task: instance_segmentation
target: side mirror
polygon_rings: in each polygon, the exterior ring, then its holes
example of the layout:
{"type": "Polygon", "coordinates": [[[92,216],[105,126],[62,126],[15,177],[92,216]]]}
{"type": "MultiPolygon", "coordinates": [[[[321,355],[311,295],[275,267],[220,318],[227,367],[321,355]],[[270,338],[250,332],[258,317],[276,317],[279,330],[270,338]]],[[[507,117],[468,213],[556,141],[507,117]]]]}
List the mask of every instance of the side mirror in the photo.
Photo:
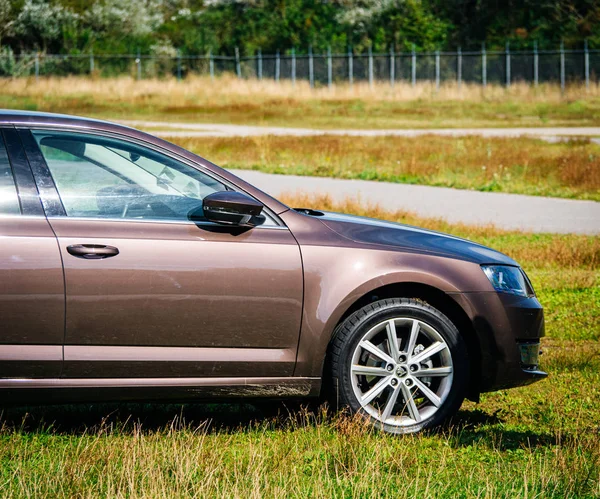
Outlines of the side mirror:
{"type": "Polygon", "coordinates": [[[231,191],[219,191],[206,196],[203,200],[202,208],[204,217],[209,221],[227,225],[244,226],[255,226],[265,218],[260,216],[263,206],[261,203],[242,193],[231,191]]]}

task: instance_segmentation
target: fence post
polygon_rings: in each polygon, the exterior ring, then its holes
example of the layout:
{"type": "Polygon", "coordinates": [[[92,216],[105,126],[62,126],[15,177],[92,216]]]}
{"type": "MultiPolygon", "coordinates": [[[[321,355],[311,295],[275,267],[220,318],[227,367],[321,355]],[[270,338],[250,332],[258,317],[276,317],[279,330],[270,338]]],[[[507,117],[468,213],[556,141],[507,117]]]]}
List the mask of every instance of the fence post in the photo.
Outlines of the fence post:
{"type": "Polygon", "coordinates": [[[372,48],[371,43],[368,48],[368,71],[369,87],[372,88],[373,86],[373,61],[372,48]]]}
{"type": "Polygon", "coordinates": [[[510,49],[509,42],[506,42],[505,56],[506,58],[506,88],[510,87],[511,83],[511,68],[510,49]]]}
{"type": "Polygon", "coordinates": [[[39,81],[39,53],[36,52],[34,64],[35,77],[36,81],[39,81]]]}
{"type": "Polygon", "coordinates": [[[332,47],[328,46],[327,51],[327,66],[328,82],[328,86],[331,90],[332,86],[332,59],[331,48],[332,47]]]}
{"type": "Polygon", "coordinates": [[[258,79],[261,80],[262,80],[262,54],[261,49],[258,49],[257,68],[258,79]]]}
{"type": "Polygon", "coordinates": [[[390,85],[393,89],[395,82],[395,59],[394,48],[393,43],[390,47],[390,85]]]}
{"type": "Polygon", "coordinates": [[[353,84],[353,54],[352,49],[350,46],[348,49],[348,70],[349,84],[351,88],[353,84]]]}
{"type": "Polygon", "coordinates": [[[235,50],[235,72],[237,73],[237,77],[240,78],[242,77],[242,66],[240,63],[240,49],[236,47],[235,50]]]}
{"type": "Polygon", "coordinates": [[[215,74],[214,69],[214,57],[213,59],[212,49],[210,49],[209,52],[209,70],[211,81],[214,81],[215,74]]]}
{"type": "Polygon", "coordinates": [[[280,79],[280,53],[278,49],[276,53],[275,70],[275,79],[278,83],[280,79]]]}
{"type": "Polygon", "coordinates": [[[139,49],[138,48],[136,61],[137,69],[137,79],[140,80],[141,80],[141,72],[142,74],[141,67],[141,54],[139,49]]]}
{"type": "Polygon", "coordinates": [[[539,58],[537,41],[534,41],[533,53],[534,59],[534,85],[537,87],[539,83],[539,58]]]}
{"type": "Polygon", "coordinates": [[[457,52],[457,82],[458,90],[462,89],[461,88],[462,82],[462,50],[460,46],[459,45],[457,52]]]}
{"type": "Polygon", "coordinates": [[[137,76],[137,79],[140,80],[142,79],[142,57],[140,53],[140,49],[138,49],[135,59],[135,63],[137,76]]]}
{"type": "Polygon", "coordinates": [[[413,44],[412,48],[411,69],[411,79],[413,88],[416,84],[416,54],[415,45],[413,44]]]}
{"type": "Polygon", "coordinates": [[[483,87],[487,87],[487,61],[485,43],[482,43],[482,53],[481,51],[482,57],[482,83],[483,87]]]}
{"type": "Polygon", "coordinates": [[[292,48],[291,53],[292,61],[291,70],[292,86],[295,87],[296,79],[296,63],[295,50],[296,49],[292,48]]]}
{"type": "Polygon", "coordinates": [[[586,90],[589,90],[590,77],[589,62],[589,55],[588,42],[587,37],[584,41],[584,66],[585,80],[586,90]]]}
{"type": "Polygon", "coordinates": [[[313,58],[312,47],[310,44],[308,50],[309,54],[309,84],[312,89],[314,86],[314,63],[313,58]]]}
{"type": "Polygon", "coordinates": [[[565,89],[565,60],[564,43],[561,39],[560,48],[560,75],[561,93],[563,93],[564,95],[565,89]]]}
{"type": "Polygon", "coordinates": [[[181,81],[182,74],[181,57],[181,52],[179,48],[177,51],[177,80],[180,81],[181,81]]]}
{"type": "Polygon", "coordinates": [[[95,67],[94,62],[93,48],[90,53],[90,74],[91,76],[94,72],[95,67]]]}
{"type": "Polygon", "coordinates": [[[436,92],[439,91],[440,83],[440,52],[438,48],[435,53],[435,76],[436,92]]]}

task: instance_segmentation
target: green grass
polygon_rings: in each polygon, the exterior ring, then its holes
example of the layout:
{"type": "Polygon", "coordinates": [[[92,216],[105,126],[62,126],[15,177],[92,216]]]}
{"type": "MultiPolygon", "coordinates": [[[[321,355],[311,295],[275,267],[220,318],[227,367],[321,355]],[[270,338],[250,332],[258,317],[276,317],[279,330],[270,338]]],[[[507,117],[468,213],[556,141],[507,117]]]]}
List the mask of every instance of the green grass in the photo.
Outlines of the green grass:
{"type": "Polygon", "coordinates": [[[598,444],[600,423],[600,348],[594,343],[557,342],[546,348],[546,367],[551,373],[550,379],[532,386],[484,395],[480,404],[466,403],[448,430],[416,436],[391,437],[369,429],[359,420],[345,416],[289,409],[280,404],[238,405],[118,405],[72,406],[29,410],[11,409],[3,415],[4,425],[0,433],[0,484],[4,496],[18,497],[129,496],[158,497],[467,497],[600,497],[600,448],[598,444]]]}

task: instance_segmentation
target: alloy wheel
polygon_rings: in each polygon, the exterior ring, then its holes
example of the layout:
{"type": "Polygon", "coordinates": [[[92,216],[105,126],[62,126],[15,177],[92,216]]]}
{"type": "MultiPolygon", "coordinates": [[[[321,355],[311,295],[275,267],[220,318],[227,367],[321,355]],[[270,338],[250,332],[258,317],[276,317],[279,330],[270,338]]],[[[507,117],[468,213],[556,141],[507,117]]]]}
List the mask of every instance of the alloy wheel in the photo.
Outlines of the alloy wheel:
{"type": "Polygon", "coordinates": [[[385,424],[397,427],[404,427],[419,424],[434,415],[443,404],[451,390],[454,370],[449,346],[440,333],[430,325],[420,320],[407,317],[399,317],[383,321],[371,328],[359,341],[353,353],[350,371],[354,394],[362,408],[368,415],[385,424]]]}

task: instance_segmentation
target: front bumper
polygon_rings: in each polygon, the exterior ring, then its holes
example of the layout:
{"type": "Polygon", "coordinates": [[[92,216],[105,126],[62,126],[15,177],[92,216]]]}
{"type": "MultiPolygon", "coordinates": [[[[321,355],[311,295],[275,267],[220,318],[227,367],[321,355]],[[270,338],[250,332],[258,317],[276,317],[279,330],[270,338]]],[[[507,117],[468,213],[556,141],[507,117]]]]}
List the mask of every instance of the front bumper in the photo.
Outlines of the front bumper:
{"type": "Polygon", "coordinates": [[[504,293],[483,292],[479,293],[463,293],[452,296],[469,316],[476,334],[481,352],[479,369],[482,374],[476,391],[483,392],[526,385],[547,377],[547,373],[539,369],[540,340],[545,334],[543,307],[535,297],[522,297],[504,293]]]}

